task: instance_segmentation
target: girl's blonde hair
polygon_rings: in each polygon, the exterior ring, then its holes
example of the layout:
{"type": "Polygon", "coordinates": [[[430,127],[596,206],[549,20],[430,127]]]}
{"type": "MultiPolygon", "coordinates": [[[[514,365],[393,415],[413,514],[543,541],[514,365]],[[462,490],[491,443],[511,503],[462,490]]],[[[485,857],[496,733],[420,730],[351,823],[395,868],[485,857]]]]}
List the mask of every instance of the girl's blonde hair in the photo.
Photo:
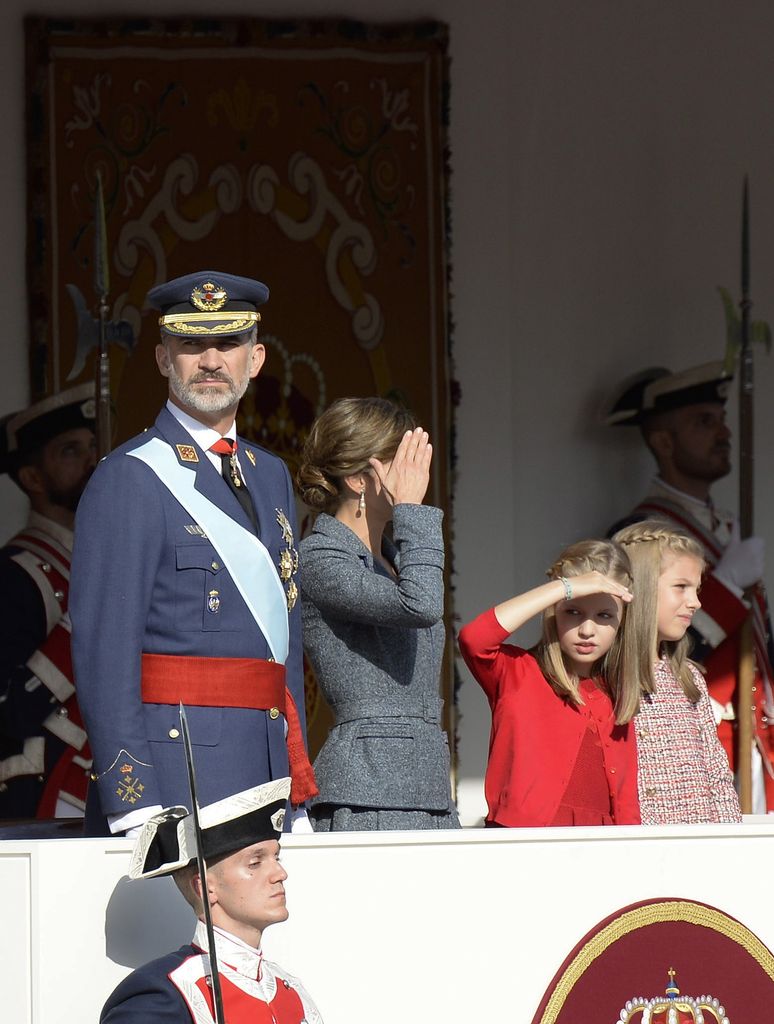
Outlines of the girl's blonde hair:
{"type": "Polygon", "coordinates": [[[388,400],[377,397],[339,399],[333,403],[314,421],[304,446],[301,464],[295,477],[300,497],[314,511],[335,512],[344,494],[344,478],[370,471],[369,457],[375,457],[383,462],[393,458],[405,433],[416,427],[416,420],[410,412],[388,400]]]}
{"type": "MultiPolygon", "coordinates": [[[[610,540],[585,540],[576,543],[564,550],[546,573],[549,579],[570,578],[595,571],[602,573],[629,589],[632,584],[632,576],[627,555],[621,546],[610,540]]],[[[556,624],[555,608],[551,606],[544,612],[541,639],[531,652],[536,659],[544,675],[558,695],[568,699],[575,705],[583,704],[578,676],[570,670],[560,646],[556,624]]],[[[623,683],[621,656],[620,625],[609,651],[594,664],[594,673],[601,676],[616,707],[617,720],[623,721],[618,715],[619,694],[623,683]]],[[[622,625],[627,610],[624,604],[621,620],[622,625]]]]}
{"type": "Polygon", "coordinates": [[[705,564],[704,548],[695,539],[674,529],[668,521],[654,518],[630,525],[617,532],[613,539],[625,548],[632,568],[634,596],[623,632],[623,662],[627,680],[639,684],[630,686],[623,713],[632,717],[638,712],[641,693],[654,694],[656,689],[654,669],[660,653],[666,657],[687,698],[694,704],[699,700],[700,694],[693,677],[688,656],[692,643],[687,634],[678,641],[658,641],[658,580],[671,558],[688,556],[700,563],[703,572],[705,564]]]}

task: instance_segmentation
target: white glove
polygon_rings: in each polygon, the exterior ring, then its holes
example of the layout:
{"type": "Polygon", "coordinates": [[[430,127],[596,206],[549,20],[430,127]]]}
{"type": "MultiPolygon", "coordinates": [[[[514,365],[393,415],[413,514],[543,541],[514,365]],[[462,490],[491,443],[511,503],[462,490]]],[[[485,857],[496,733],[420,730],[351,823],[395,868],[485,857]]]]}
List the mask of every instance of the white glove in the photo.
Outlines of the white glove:
{"type": "Polygon", "coordinates": [[[296,834],[309,834],[313,833],[312,825],[305,807],[301,806],[292,810],[291,815],[291,833],[296,834]]]}
{"type": "Polygon", "coordinates": [[[124,813],[119,813],[108,815],[108,823],[111,834],[118,836],[122,835],[126,838],[137,838],[144,824],[149,818],[162,810],[161,805],[154,805],[146,808],[137,809],[124,813]]]}
{"type": "Polygon", "coordinates": [[[743,591],[763,578],[765,557],[765,543],[763,538],[754,536],[744,540],[740,539],[738,522],[735,521],[732,527],[730,540],[720,559],[714,569],[714,575],[724,583],[743,591]]]}

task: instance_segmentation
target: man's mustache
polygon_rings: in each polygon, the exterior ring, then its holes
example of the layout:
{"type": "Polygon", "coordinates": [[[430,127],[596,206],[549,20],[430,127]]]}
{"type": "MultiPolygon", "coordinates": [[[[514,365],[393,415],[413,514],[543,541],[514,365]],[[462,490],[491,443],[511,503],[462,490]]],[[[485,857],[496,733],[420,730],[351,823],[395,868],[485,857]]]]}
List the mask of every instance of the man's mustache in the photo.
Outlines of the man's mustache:
{"type": "Polygon", "coordinates": [[[210,372],[209,373],[203,372],[196,374],[189,379],[189,384],[193,384],[201,382],[216,381],[225,383],[229,385],[233,383],[232,378],[226,374],[218,371],[210,372]]]}

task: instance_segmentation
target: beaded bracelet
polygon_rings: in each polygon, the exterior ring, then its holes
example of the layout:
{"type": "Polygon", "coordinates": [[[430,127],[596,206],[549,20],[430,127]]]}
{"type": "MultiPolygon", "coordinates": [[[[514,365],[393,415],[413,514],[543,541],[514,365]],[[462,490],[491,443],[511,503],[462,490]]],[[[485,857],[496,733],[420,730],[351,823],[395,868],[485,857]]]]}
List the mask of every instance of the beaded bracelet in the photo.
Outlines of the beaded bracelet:
{"type": "Polygon", "coordinates": [[[565,592],[565,600],[570,601],[572,598],[573,592],[571,583],[567,578],[563,577],[558,577],[559,582],[563,584],[565,592]]]}

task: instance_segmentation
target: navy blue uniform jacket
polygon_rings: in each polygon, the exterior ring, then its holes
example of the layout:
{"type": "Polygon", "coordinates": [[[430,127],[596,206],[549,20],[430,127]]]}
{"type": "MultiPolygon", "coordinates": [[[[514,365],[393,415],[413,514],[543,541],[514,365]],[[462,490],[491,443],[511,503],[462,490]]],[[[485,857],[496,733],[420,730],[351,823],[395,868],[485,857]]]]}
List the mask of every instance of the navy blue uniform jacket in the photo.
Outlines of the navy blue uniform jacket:
{"type": "MultiPolygon", "coordinates": [[[[196,488],[242,526],[251,531],[250,520],[220,474],[166,407],[160,412],[154,427],[118,448],[99,464],[78,507],[71,576],[70,607],[73,629],[72,643],[77,693],[91,743],[103,814],[121,814],[155,805],[190,804],[177,706],[142,703],[140,685],[141,653],[209,657],[270,659],[272,652],[211,543],[148,465],[126,454],[156,436],[170,444],[180,463],[196,475],[196,488]],[[192,446],[198,454],[198,462],[189,460],[192,446]]],[[[284,715],[272,718],[268,711],[236,708],[188,707],[200,802],[205,805],[253,786],[289,774],[284,715]]],[[[289,546],[277,519],[280,509],[295,528],[294,498],[288,471],[282,459],[240,438],[239,463],[257,512],[260,538],[276,567],[289,546]]],[[[290,613],[290,641],[286,680],[305,732],[299,604],[290,613]]]]}
{"type": "Polygon", "coordinates": [[[112,994],[103,1008],[100,1018],[100,1024],[191,1024],[191,1015],[179,991],[169,980],[168,975],[198,951],[193,946],[187,945],[134,971],[124,979],[112,994]]]}

